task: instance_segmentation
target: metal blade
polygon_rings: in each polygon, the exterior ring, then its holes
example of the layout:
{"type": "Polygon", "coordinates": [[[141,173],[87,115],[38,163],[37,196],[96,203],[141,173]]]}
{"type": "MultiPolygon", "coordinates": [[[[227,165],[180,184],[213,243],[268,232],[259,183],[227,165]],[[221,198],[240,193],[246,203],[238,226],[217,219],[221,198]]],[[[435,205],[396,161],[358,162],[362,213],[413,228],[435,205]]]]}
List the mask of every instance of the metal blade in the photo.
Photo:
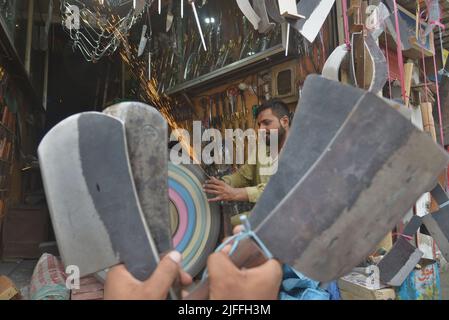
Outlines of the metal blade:
{"type": "Polygon", "coordinates": [[[287,18],[297,20],[295,19],[306,18],[302,14],[298,13],[297,4],[296,5],[296,0],[279,0],[278,2],[280,13],[283,16],[287,18]]]}
{"type": "MultiPolygon", "coordinates": [[[[412,48],[412,46],[409,40],[410,36],[412,36],[415,32],[410,30],[408,25],[406,21],[405,22],[400,13],[398,13],[398,18],[400,35],[402,44],[402,50],[404,51],[408,50],[412,48]]],[[[391,13],[390,17],[385,21],[387,27],[389,32],[392,36],[396,43],[397,38],[396,33],[396,26],[395,22],[394,5],[393,0],[384,0],[383,2],[391,13]]]]}
{"type": "Polygon", "coordinates": [[[431,214],[428,214],[423,217],[423,222],[426,228],[430,234],[436,242],[442,254],[446,260],[449,260],[449,206],[445,206],[438,211],[431,214]]]}
{"type": "Polygon", "coordinates": [[[258,31],[263,34],[273,30],[276,25],[275,23],[270,22],[268,16],[267,9],[265,5],[265,0],[254,0],[253,3],[254,7],[254,11],[257,13],[260,18],[260,21],[258,31]]]}
{"type": "Polygon", "coordinates": [[[387,62],[385,57],[382,51],[370,33],[368,33],[365,38],[365,47],[366,47],[373,64],[373,78],[370,85],[368,91],[376,93],[381,92],[388,78],[388,71],[387,62]]]}
{"type": "Polygon", "coordinates": [[[65,266],[74,265],[79,267],[81,277],[110,267],[119,263],[124,263],[129,271],[139,280],[147,280],[156,267],[159,261],[158,255],[149,231],[145,223],[137,197],[128,159],[124,125],[120,120],[100,113],[90,112],[73,116],[56,125],[44,138],[38,148],[38,152],[46,196],[59,249],[65,266]]]}
{"type": "Polygon", "coordinates": [[[148,41],[148,39],[146,35],[147,31],[147,25],[143,25],[142,29],[141,38],[139,43],[138,52],[138,57],[140,57],[144,52],[146,45],[148,41]]]}
{"type": "Polygon", "coordinates": [[[169,32],[173,24],[174,17],[173,10],[173,1],[175,0],[169,0],[168,6],[168,10],[166,24],[166,32],[169,32]]]}
{"type": "Polygon", "coordinates": [[[277,23],[281,24],[285,22],[285,18],[282,16],[281,16],[279,8],[277,2],[277,0],[265,0],[265,3],[268,15],[272,19],[277,23]]]}
{"type": "Polygon", "coordinates": [[[204,50],[207,51],[207,48],[204,37],[204,34],[202,30],[201,23],[199,19],[196,7],[195,2],[194,0],[189,0],[190,4],[191,4],[192,8],[195,18],[199,34],[200,34],[201,39],[204,50]]]}
{"type": "Polygon", "coordinates": [[[127,102],[112,106],[104,110],[103,113],[117,118],[125,123],[128,151],[133,176],[140,204],[146,223],[149,228],[159,253],[166,253],[172,249],[172,239],[170,229],[168,190],[168,149],[167,151],[168,141],[167,136],[168,128],[167,123],[160,113],[154,108],[144,104],[135,102],[127,102]]]}
{"type": "MultiPolygon", "coordinates": [[[[336,132],[307,171],[280,203],[267,215],[257,217],[257,209],[252,214],[252,218],[259,221],[254,230],[268,248],[277,258],[316,280],[326,282],[344,275],[363,260],[422,194],[435,186],[438,176],[449,161],[447,153],[433,142],[431,138],[418,130],[405,118],[382,99],[373,94],[358,90],[358,100],[355,104],[349,103],[354,88],[316,76],[309,76],[306,81],[299,110],[308,108],[304,101],[310,103],[310,96],[319,96],[313,107],[330,104],[334,98],[350,110],[336,132]],[[325,91],[327,95],[316,94],[325,91]]],[[[302,159],[298,152],[294,158],[283,155],[283,160],[299,165],[302,159]]],[[[274,187],[267,185],[264,194],[275,192],[274,187]]],[[[324,113],[320,116],[332,119],[331,115],[324,113]]],[[[312,123],[319,127],[320,118],[312,123]]]]}
{"type": "Polygon", "coordinates": [[[248,1],[250,0],[236,0],[238,6],[244,15],[253,26],[255,30],[258,30],[261,19],[257,14],[251,5],[252,4],[248,1]]]}
{"type": "Polygon", "coordinates": [[[304,85],[301,97],[301,102],[297,109],[297,116],[294,117],[289,136],[280,155],[278,169],[275,175],[271,177],[266,187],[269,192],[264,192],[253,209],[250,219],[252,226],[257,226],[276,206],[305,174],[323,152],[337,132],[357,102],[363,94],[361,90],[351,87],[345,87],[346,94],[342,96],[340,92],[334,89],[336,85],[333,81],[325,81],[319,77],[320,81],[307,81],[304,85]],[[318,92],[326,92],[326,95],[315,94],[318,92]],[[291,137],[301,137],[300,139],[291,137]]]}
{"type": "Polygon", "coordinates": [[[335,0],[301,0],[298,4],[297,8],[300,14],[305,16],[305,19],[299,19],[291,26],[299,32],[311,43],[313,43],[318,34],[321,29],[335,2],[335,0]]]}
{"type": "Polygon", "coordinates": [[[326,61],[322,71],[322,76],[330,80],[339,81],[339,73],[341,65],[345,58],[348,56],[349,52],[348,45],[344,44],[337,47],[328,58],[326,61]]]}
{"type": "Polygon", "coordinates": [[[419,262],[424,253],[415,247],[402,237],[397,239],[397,240],[391,250],[387,254],[379,263],[378,265],[380,273],[380,280],[384,283],[393,286],[401,286],[408,276],[413,270],[419,262]]]}

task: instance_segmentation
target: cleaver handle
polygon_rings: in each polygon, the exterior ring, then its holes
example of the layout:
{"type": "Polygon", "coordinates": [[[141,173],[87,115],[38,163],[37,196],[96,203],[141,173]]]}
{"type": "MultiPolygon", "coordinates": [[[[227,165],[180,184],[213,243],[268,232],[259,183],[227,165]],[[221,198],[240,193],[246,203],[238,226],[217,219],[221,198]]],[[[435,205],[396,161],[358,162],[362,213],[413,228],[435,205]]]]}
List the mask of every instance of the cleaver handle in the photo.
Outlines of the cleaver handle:
{"type": "MultiPolygon", "coordinates": [[[[231,261],[239,268],[253,268],[259,266],[268,261],[267,257],[265,255],[258,245],[251,239],[248,238],[241,241],[238,246],[234,253],[230,257],[231,261]]],[[[207,278],[203,281],[189,293],[190,294],[183,299],[185,300],[209,300],[209,279],[207,278]]]]}

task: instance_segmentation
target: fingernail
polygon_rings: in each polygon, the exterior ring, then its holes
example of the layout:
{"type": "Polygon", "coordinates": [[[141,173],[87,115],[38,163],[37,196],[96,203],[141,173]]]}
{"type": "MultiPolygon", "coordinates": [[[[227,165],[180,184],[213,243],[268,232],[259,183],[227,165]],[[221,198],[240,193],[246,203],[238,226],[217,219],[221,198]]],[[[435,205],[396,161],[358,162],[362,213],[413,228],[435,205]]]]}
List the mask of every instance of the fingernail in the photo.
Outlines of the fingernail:
{"type": "Polygon", "coordinates": [[[171,260],[178,264],[180,264],[182,260],[182,256],[181,253],[180,253],[176,251],[173,251],[169,253],[168,256],[171,260]]]}

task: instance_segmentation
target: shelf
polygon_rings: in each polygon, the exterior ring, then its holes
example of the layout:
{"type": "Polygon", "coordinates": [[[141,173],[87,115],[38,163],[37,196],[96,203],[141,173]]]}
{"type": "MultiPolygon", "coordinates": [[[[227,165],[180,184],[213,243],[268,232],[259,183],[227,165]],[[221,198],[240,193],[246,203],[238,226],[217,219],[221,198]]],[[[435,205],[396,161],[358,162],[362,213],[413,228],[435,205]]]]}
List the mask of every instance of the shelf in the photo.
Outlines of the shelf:
{"type": "Polygon", "coordinates": [[[285,50],[282,44],[280,44],[265,51],[235,62],[217,70],[188,81],[168,89],[165,93],[168,95],[173,95],[188,91],[190,93],[194,90],[205,90],[208,88],[222,84],[233,79],[237,79],[243,77],[244,73],[249,71],[254,72],[255,69],[260,68],[266,68],[268,64],[274,60],[280,63],[293,57],[285,57],[285,50]]]}

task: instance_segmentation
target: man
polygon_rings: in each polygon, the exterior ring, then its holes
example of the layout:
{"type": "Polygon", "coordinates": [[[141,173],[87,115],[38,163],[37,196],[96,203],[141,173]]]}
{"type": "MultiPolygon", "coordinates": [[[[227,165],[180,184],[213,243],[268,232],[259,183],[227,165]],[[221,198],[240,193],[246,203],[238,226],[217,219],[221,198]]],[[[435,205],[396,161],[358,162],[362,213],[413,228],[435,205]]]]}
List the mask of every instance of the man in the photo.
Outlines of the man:
{"type": "MultiPolygon", "coordinates": [[[[263,191],[270,177],[269,175],[260,175],[261,168],[273,165],[277,158],[270,164],[264,165],[257,159],[256,164],[244,164],[238,171],[231,175],[222,177],[222,181],[213,177],[204,184],[204,192],[216,196],[208,201],[212,202],[223,201],[235,201],[256,203],[263,191]]],[[[290,113],[286,104],[277,98],[263,103],[257,110],[256,119],[259,129],[266,130],[267,138],[267,147],[270,143],[270,132],[274,130],[278,132],[278,149],[279,153],[288,137],[290,125],[290,113]]],[[[233,225],[239,224],[239,217],[232,219],[233,225]]]]}

